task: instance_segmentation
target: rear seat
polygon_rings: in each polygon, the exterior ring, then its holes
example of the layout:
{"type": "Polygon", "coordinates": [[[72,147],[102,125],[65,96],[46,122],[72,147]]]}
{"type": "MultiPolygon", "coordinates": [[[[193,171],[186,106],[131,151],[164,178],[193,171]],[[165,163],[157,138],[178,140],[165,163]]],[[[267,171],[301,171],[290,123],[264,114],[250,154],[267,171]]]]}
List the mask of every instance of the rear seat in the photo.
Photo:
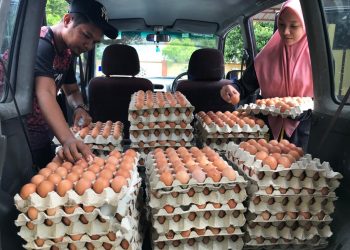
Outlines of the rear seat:
{"type": "Polygon", "coordinates": [[[102,60],[102,71],[106,76],[92,78],[89,84],[89,101],[90,113],[94,122],[99,121],[104,122],[108,120],[117,121],[121,121],[124,125],[124,137],[129,138],[129,130],[130,124],[128,120],[128,109],[132,94],[140,89],[145,91],[149,90],[153,91],[153,86],[152,82],[144,78],[134,77],[140,72],[140,64],[137,52],[133,47],[126,45],[114,44],[107,46],[103,53],[102,60]]]}

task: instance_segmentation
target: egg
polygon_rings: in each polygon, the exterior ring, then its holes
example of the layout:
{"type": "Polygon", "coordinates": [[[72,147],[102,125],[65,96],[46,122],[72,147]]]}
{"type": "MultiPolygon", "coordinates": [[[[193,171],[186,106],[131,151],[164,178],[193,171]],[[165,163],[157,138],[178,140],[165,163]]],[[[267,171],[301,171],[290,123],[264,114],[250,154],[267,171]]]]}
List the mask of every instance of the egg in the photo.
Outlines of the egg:
{"type": "Polygon", "coordinates": [[[222,218],[226,215],[226,212],[222,210],[220,211],[219,211],[218,215],[221,219],[222,218]]]}
{"type": "Polygon", "coordinates": [[[180,171],[176,173],[176,178],[179,182],[183,184],[187,184],[190,178],[190,177],[187,172],[183,171],[180,171]]]}
{"type": "Polygon", "coordinates": [[[38,210],[34,207],[29,207],[27,211],[27,214],[30,220],[36,220],[38,216],[38,210]]]}
{"type": "Polygon", "coordinates": [[[192,238],[188,240],[187,243],[189,246],[193,246],[196,242],[197,241],[193,238],[192,238]]]}
{"type": "Polygon", "coordinates": [[[35,244],[39,247],[42,247],[44,244],[44,240],[40,238],[38,238],[34,240],[35,244]]]}
{"type": "Polygon", "coordinates": [[[181,215],[177,215],[179,214],[173,216],[174,223],[175,222],[177,222],[181,220],[181,215]]]}
{"type": "Polygon", "coordinates": [[[52,172],[52,170],[47,168],[43,168],[37,173],[41,175],[43,175],[46,179],[52,172]]]}
{"type": "Polygon", "coordinates": [[[66,168],[62,167],[60,167],[56,169],[55,172],[55,173],[59,175],[63,178],[65,178],[68,172],[66,168]]]}
{"type": "Polygon", "coordinates": [[[210,211],[206,211],[203,216],[206,220],[210,220],[208,219],[212,216],[211,215],[210,211]]]}
{"type": "Polygon", "coordinates": [[[270,167],[270,169],[275,170],[277,167],[278,162],[277,161],[273,156],[270,156],[266,157],[263,161],[263,165],[266,165],[270,167]]]}
{"type": "Polygon", "coordinates": [[[37,189],[37,193],[43,198],[45,198],[48,194],[49,192],[53,191],[55,187],[53,183],[49,181],[46,180],[42,182],[38,185],[37,189]]]}
{"type": "Polygon", "coordinates": [[[219,182],[221,179],[221,173],[215,168],[211,169],[207,171],[207,176],[211,178],[214,182],[219,182]]]}
{"type": "Polygon", "coordinates": [[[182,237],[186,238],[189,237],[189,236],[191,232],[191,230],[186,230],[188,231],[183,231],[180,233],[182,237]]]}
{"type": "Polygon", "coordinates": [[[188,192],[187,191],[187,195],[190,197],[193,197],[195,194],[195,190],[192,188],[190,188],[188,192]]]}
{"type": "Polygon", "coordinates": [[[222,171],[222,176],[226,177],[227,179],[231,181],[235,181],[236,179],[236,174],[234,170],[230,167],[226,168],[222,171]]]}
{"type": "Polygon", "coordinates": [[[270,186],[266,188],[265,191],[267,194],[272,194],[274,190],[275,189],[271,186],[270,186]]]}
{"type": "Polygon", "coordinates": [[[255,240],[257,243],[258,244],[262,244],[265,240],[266,239],[261,236],[257,237],[256,236],[255,240]]]}
{"type": "Polygon", "coordinates": [[[261,213],[261,218],[262,216],[263,220],[270,220],[268,219],[272,216],[271,215],[268,211],[265,211],[261,213]]]}
{"type": "Polygon", "coordinates": [[[235,227],[233,226],[228,226],[230,227],[226,227],[226,230],[228,234],[233,234],[235,231],[235,227]]]}
{"type": "Polygon", "coordinates": [[[171,230],[166,233],[165,234],[166,238],[169,239],[173,239],[175,235],[174,231],[171,230]]]}
{"type": "Polygon", "coordinates": [[[160,176],[160,181],[161,181],[167,186],[171,186],[173,182],[174,179],[171,173],[169,172],[165,172],[167,171],[163,172],[160,176]]]}
{"type": "Polygon", "coordinates": [[[190,212],[188,216],[188,218],[190,221],[194,221],[196,217],[196,213],[194,212],[190,212]]]}
{"type": "Polygon", "coordinates": [[[36,190],[37,186],[36,185],[32,183],[27,183],[29,184],[26,184],[21,188],[20,193],[21,198],[25,200],[26,199],[33,193],[37,191],[36,190]]]}
{"type": "Polygon", "coordinates": [[[277,159],[278,164],[279,164],[286,168],[290,168],[290,167],[292,163],[289,159],[288,157],[282,156],[277,159]]]}
{"type": "Polygon", "coordinates": [[[74,213],[75,209],[79,207],[78,205],[73,205],[71,206],[64,206],[64,210],[66,214],[70,214],[74,213]]]}
{"type": "Polygon", "coordinates": [[[200,229],[196,228],[194,229],[197,234],[197,235],[201,236],[205,234],[206,228],[200,229]]]}
{"type": "Polygon", "coordinates": [[[241,192],[241,188],[238,184],[236,185],[235,185],[233,189],[236,194],[237,192],[237,194],[241,192]]]}
{"type": "Polygon", "coordinates": [[[227,203],[230,208],[231,209],[235,208],[237,205],[237,204],[235,200],[232,199],[227,202],[229,203],[227,203]]]}
{"type": "Polygon", "coordinates": [[[107,235],[108,239],[111,241],[115,241],[117,237],[115,232],[109,232],[107,235]]]}
{"type": "Polygon", "coordinates": [[[33,230],[35,226],[32,222],[31,223],[30,221],[26,223],[26,227],[30,230],[33,230]]]}
{"type": "Polygon", "coordinates": [[[114,191],[114,192],[119,193],[121,190],[123,186],[127,186],[127,179],[126,181],[125,177],[121,176],[117,176],[112,180],[111,185],[111,186],[114,191]]]}
{"type": "Polygon", "coordinates": [[[309,212],[299,212],[300,216],[304,218],[305,219],[310,219],[311,217],[311,213],[309,212]]]}
{"type": "Polygon", "coordinates": [[[93,191],[94,189],[95,193],[100,194],[104,191],[104,189],[108,187],[109,185],[109,180],[106,179],[102,177],[100,177],[94,182],[93,187],[93,191]]]}
{"type": "Polygon", "coordinates": [[[260,151],[256,153],[255,156],[256,160],[264,160],[267,156],[268,158],[268,153],[264,151],[260,151]]]}
{"type": "Polygon", "coordinates": [[[55,185],[59,184],[62,180],[62,177],[59,175],[55,173],[51,174],[50,176],[48,176],[47,180],[51,182],[55,185]]]}
{"type": "Polygon", "coordinates": [[[284,212],[277,212],[279,213],[275,213],[277,214],[275,215],[278,220],[282,220],[284,218],[285,214],[284,212]]]}
{"type": "Polygon", "coordinates": [[[324,216],[325,218],[325,213],[322,211],[320,211],[320,212],[316,214],[316,215],[319,220],[323,220],[324,216]]]}
{"type": "Polygon", "coordinates": [[[196,204],[197,208],[200,209],[204,209],[206,207],[206,203],[202,204],[196,204]]]}
{"type": "Polygon", "coordinates": [[[108,250],[112,249],[113,245],[110,243],[104,242],[102,245],[103,248],[107,250],[108,250]]]}
{"type": "Polygon", "coordinates": [[[66,179],[62,181],[57,185],[57,192],[59,196],[64,197],[68,191],[72,189],[73,187],[73,183],[68,179],[66,179]]]}
{"type": "Polygon", "coordinates": [[[38,174],[34,176],[31,178],[31,183],[36,184],[34,185],[39,185],[44,179],[45,181],[45,177],[42,175],[38,174]]]}
{"type": "Polygon", "coordinates": [[[287,211],[287,215],[292,219],[296,219],[298,214],[296,213],[298,212],[293,212],[289,211],[288,213],[287,211]]]}
{"type": "Polygon", "coordinates": [[[78,241],[82,238],[83,234],[77,234],[75,235],[70,235],[70,238],[74,241],[78,241]]]}
{"type": "Polygon", "coordinates": [[[172,213],[173,212],[175,208],[173,206],[169,205],[165,205],[164,208],[165,209],[167,213],[172,213]]]}
{"type": "Polygon", "coordinates": [[[165,217],[163,216],[159,216],[157,219],[157,221],[161,224],[163,224],[165,221],[165,217]]]}
{"type": "Polygon", "coordinates": [[[87,189],[89,189],[91,186],[91,181],[86,179],[81,179],[76,183],[74,188],[77,194],[79,195],[83,195],[87,189]]]}

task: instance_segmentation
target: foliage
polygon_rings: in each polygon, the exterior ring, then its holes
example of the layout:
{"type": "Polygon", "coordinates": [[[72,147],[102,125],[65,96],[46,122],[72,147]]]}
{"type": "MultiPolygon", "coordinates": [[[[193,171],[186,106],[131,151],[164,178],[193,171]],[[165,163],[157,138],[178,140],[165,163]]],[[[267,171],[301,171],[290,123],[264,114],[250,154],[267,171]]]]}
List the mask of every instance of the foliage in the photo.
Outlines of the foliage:
{"type": "Polygon", "coordinates": [[[254,30],[256,42],[257,49],[258,53],[265,45],[269,40],[271,37],[273,33],[274,24],[271,22],[254,22],[254,30]]]}
{"type": "Polygon", "coordinates": [[[59,22],[62,18],[65,13],[67,13],[69,8],[68,9],[69,4],[64,0],[47,0],[46,8],[47,18],[47,25],[51,26],[59,22]]]}

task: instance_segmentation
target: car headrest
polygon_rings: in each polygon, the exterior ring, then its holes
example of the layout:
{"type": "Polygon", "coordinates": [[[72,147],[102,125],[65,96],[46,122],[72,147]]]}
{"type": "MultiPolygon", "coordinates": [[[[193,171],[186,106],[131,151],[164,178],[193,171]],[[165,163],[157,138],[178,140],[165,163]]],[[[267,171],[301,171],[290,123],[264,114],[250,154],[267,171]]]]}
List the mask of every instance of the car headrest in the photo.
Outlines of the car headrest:
{"type": "Polygon", "coordinates": [[[188,79],[195,81],[206,81],[204,80],[213,81],[217,81],[223,78],[224,74],[224,60],[222,52],[216,49],[208,48],[202,48],[204,49],[199,49],[193,52],[189,61],[188,72],[188,79]]]}
{"type": "Polygon", "coordinates": [[[134,76],[138,74],[140,70],[140,64],[138,55],[136,49],[130,46],[121,44],[113,44],[106,47],[103,53],[102,60],[102,71],[106,76],[115,75],[123,75],[134,76]]]}

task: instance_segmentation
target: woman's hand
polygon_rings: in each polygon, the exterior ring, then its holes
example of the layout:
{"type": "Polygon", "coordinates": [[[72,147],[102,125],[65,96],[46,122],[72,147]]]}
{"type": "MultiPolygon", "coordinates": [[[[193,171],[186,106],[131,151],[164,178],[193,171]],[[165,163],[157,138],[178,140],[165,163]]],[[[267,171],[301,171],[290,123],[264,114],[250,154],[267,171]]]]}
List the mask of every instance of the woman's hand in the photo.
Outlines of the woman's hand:
{"type": "Polygon", "coordinates": [[[233,86],[229,85],[226,85],[221,88],[220,93],[221,96],[225,101],[234,105],[239,103],[240,99],[240,94],[233,86]]]}
{"type": "Polygon", "coordinates": [[[79,107],[75,109],[73,118],[74,120],[74,127],[77,128],[82,128],[88,126],[92,121],[92,119],[88,112],[84,109],[79,107]]]}
{"type": "Polygon", "coordinates": [[[93,159],[93,155],[88,145],[84,144],[84,142],[73,137],[69,139],[64,143],[63,143],[62,147],[57,153],[57,154],[61,160],[65,160],[69,161],[73,163],[82,158],[89,162],[93,159]]]}

